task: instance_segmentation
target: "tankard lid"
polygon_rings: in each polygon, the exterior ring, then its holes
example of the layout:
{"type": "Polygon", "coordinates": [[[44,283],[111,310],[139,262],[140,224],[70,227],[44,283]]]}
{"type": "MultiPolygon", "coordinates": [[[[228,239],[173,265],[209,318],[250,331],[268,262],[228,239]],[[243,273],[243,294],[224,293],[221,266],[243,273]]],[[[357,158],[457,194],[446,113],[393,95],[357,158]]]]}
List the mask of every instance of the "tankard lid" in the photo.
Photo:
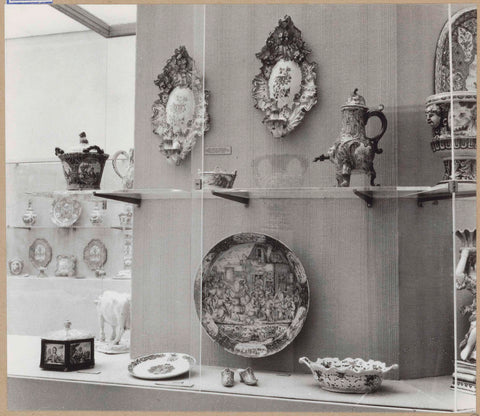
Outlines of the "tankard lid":
{"type": "Polygon", "coordinates": [[[366,102],[363,96],[362,96],[357,93],[358,89],[356,88],[353,92],[351,96],[348,98],[346,103],[341,108],[349,107],[353,107],[366,108],[366,102]]]}

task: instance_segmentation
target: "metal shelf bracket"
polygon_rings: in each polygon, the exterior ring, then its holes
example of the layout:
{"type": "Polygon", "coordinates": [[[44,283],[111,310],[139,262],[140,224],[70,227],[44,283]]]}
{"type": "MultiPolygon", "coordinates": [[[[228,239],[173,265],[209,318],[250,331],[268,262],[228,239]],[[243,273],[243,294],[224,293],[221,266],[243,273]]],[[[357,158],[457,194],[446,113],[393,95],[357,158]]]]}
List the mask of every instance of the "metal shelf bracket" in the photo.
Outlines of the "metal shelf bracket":
{"type": "Polygon", "coordinates": [[[141,196],[137,194],[125,195],[121,195],[114,193],[109,193],[93,192],[94,196],[117,201],[133,204],[140,208],[141,204],[141,200],[142,202],[141,196]]]}
{"type": "Polygon", "coordinates": [[[373,204],[374,201],[373,192],[369,191],[359,191],[355,189],[353,189],[353,193],[364,201],[366,202],[368,208],[370,208],[374,205],[373,204]]]}
{"type": "Polygon", "coordinates": [[[248,207],[250,199],[248,192],[236,191],[223,191],[219,192],[212,190],[212,195],[229,200],[236,202],[241,203],[248,207]]]}

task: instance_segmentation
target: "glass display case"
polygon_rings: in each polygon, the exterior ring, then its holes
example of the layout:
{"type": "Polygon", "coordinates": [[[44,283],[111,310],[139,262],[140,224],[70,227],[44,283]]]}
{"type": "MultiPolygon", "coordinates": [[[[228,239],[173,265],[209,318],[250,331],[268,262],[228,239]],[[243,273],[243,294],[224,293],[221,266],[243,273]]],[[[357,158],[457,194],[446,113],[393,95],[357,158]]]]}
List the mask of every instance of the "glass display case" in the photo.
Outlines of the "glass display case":
{"type": "MultiPolygon", "coordinates": [[[[476,410],[476,7],[461,4],[355,5],[251,5],[140,5],[137,12],[135,95],[135,164],[133,185],[120,181],[108,161],[102,189],[68,194],[84,197],[92,207],[133,208],[134,224],[129,244],[120,238],[126,227],[117,230],[116,211],[103,223],[112,245],[133,247],[131,266],[131,285],[130,354],[97,355],[95,371],[61,375],[38,370],[37,351],[21,365],[15,355],[9,357],[9,383],[22,378],[79,381],[102,389],[112,401],[83,404],[74,399],[66,405],[73,410],[338,411],[410,410],[455,412],[476,410]],[[121,387],[121,393],[107,390],[113,386],[121,387]]],[[[41,203],[65,187],[58,162],[54,175],[37,187],[35,166],[25,168],[30,193],[13,212],[7,239],[8,258],[19,256],[9,248],[11,239],[23,238],[17,247],[25,254],[43,223],[21,226],[19,212],[42,211],[41,203]]],[[[19,333],[12,321],[26,327],[18,306],[23,300],[11,290],[20,277],[8,277],[9,349],[40,335],[35,318],[29,317],[30,327],[19,333]]],[[[52,278],[54,289],[36,288],[46,302],[54,302],[57,282],[74,298],[91,303],[90,316],[95,312],[93,299],[116,284],[114,280],[90,278],[101,286],[82,295],[75,279],[52,278]]],[[[82,317],[81,307],[73,302],[54,313],[42,310],[45,329],[56,329],[70,316],[100,339],[103,333],[97,324],[82,317]]],[[[94,236],[100,225],[85,222],[51,232],[68,234],[65,241],[77,248],[94,236]]],[[[60,408],[66,404],[46,403],[37,395],[25,408],[60,408]]],[[[22,176],[11,166],[6,179],[12,185],[22,176]]],[[[28,280],[29,285],[44,282],[36,277],[28,280]]]]}

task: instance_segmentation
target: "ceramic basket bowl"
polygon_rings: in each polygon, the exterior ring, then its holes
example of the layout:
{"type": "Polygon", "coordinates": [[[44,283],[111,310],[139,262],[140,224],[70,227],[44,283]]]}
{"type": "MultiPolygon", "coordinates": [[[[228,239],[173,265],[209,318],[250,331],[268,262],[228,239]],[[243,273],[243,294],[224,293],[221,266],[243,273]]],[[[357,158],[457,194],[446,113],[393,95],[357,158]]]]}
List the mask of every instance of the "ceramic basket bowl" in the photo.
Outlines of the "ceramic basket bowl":
{"type": "Polygon", "coordinates": [[[371,393],[377,390],[380,386],[384,376],[388,371],[398,368],[397,364],[387,367],[383,362],[371,360],[367,361],[359,358],[354,359],[348,358],[341,360],[338,358],[318,358],[316,362],[312,362],[306,357],[301,357],[298,362],[308,365],[314,377],[319,383],[322,389],[335,392],[348,393],[371,393]]]}
{"type": "Polygon", "coordinates": [[[232,188],[237,175],[237,171],[231,172],[225,172],[217,169],[213,171],[209,171],[199,172],[200,177],[202,180],[202,189],[228,189],[232,188]]]}

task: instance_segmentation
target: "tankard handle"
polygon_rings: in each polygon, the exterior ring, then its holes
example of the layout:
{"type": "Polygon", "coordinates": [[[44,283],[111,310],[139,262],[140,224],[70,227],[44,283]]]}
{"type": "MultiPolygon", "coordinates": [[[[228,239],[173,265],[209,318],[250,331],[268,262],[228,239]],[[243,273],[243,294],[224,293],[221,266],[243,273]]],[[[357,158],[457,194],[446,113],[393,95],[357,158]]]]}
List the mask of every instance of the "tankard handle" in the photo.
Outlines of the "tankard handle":
{"type": "Polygon", "coordinates": [[[384,134],[387,128],[387,119],[383,113],[384,105],[379,105],[378,109],[372,111],[368,111],[366,114],[365,123],[367,124],[369,118],[377,116],[381,122],[381,129],[379,134],[371,138],[367,136],[367,138],[372,144],[375,154],[379,154],[383,152],[383,150],[378,148],[378,142],[384,134]]]}
{"type": "Polygon", "coordinates": [[[113,168],[116,174],[122,179],[123,179],[125,175],[120,173],[120,172],[117,166],[117,159],[120,155],[124,155],[128,161],[129,159],[129,155],[126,151],[122,150],[118,150],[112,157],[112,162],[113,168]]]}

